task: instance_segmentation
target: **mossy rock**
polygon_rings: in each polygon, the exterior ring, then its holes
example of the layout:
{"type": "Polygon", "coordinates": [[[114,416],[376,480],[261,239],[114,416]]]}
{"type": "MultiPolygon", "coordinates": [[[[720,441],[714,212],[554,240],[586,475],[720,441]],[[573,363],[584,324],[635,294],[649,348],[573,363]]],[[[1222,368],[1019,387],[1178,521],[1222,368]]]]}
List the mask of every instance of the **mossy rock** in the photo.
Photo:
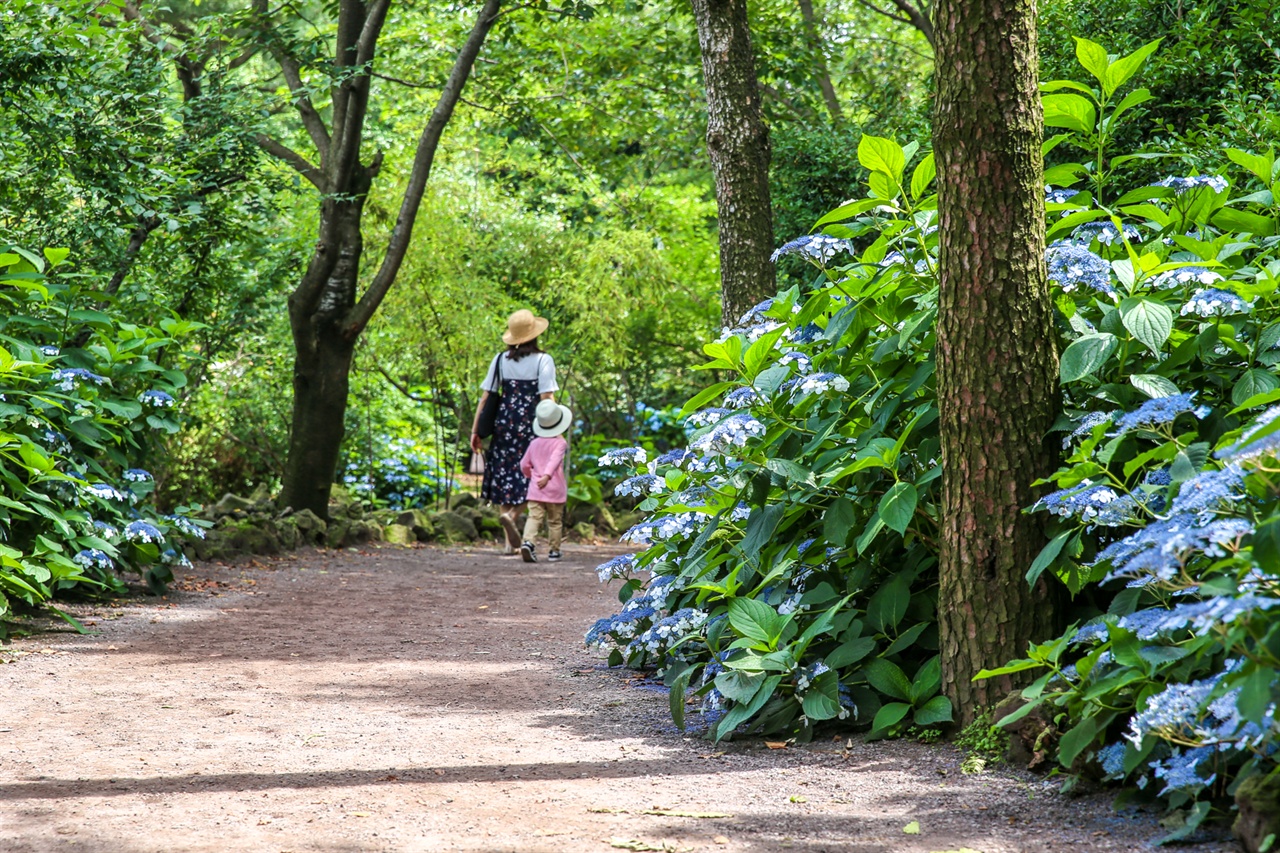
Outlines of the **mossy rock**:
{"type": "Polygon", "coordinates": [[[503,528],[497,516],[482,515],[479,520],[477,527],[480,534],[489,538],[496,538],[502,535],[503,528]]]}
{"type": "Polygon", "coordinates": [[[481,504],[475,509],[485,518],[491,518],[495,520],[499,519],[500,511],[496,505],[487,504],[481,504]]]}
{"type": "Polygon", "coordinates": [[[1239,814],[1232,827],[1233,833],[1248,853],[1261,853],[1268,838],[1272,839],[1270,849],[1280,849],[1280,775],[1273,773],[1268,776],[1261,775],[1250,777],[1240,784],[1235,796],[1239,814]]]}
{"type": "Polygon", "coordinates": [[[412,527],[406,525],[394,523],[386,526],[383,532],[385,541],[394,544],[405,546],[412,545],[418,541],[416,536],[412,527]]]}
{"type": "Polygon", "coordinates": [[[478,537],[478,532],[472,520],[456,512],[446,511],[435,514],[432,519],[433,525],[442,540],[450,544],[473,541],[478,537]]]}
{"type": "Polygon", "coordinates": [[[448,502],[448,509],[454,511],[464,507],[478,507],[480,503],[478,496],[473,493],[465,491],[459,491],[451,495],[448,502]]]}
{"type": "Polygon", "coordinates": [[[573,531],[578,537],[584,541],[591,541],[595,538],[596,532],[595,527],[591,524],[587,522],[581,522],[573,526],[573,531]]]}
{"type": "Polygon", "coordinates": [[[283,549],[288,550],[292,550],[298,547],[301,539],[300,531],[295,523],[291,523],[289,519],[280,519],[272,522],[271,526],[280,542],[283,549]]]}
{"type": "Polygon", "coordinates": [[[205,517],[211,519],[217,519],[238,513],[246,513],[256,508],[254,502],[247,498],[226,492],[219,501],[203,510],[205,517]]]}
{"type": "Polygon", "coordinates": [[[305,509],[286,516],[283,520],[297,529],[299,545],[318,545],[326,541],[327,526],[326,522],[309,509],[305,509]]]}
{"type": "Polygon", "coordinates": [[[282,544],[272,528],[247,520],[235,520],[218,531],[217,535],[222,539],[228,552],[238,554],[273,555],[281,552],[282,544]]]}
{"type": "Polygon", "coordinates": [[[249,499],[257,509],[270,510],[276,509],[276,505],[269,488],[265,483],[261,483],[256,486],[249,499]]]}

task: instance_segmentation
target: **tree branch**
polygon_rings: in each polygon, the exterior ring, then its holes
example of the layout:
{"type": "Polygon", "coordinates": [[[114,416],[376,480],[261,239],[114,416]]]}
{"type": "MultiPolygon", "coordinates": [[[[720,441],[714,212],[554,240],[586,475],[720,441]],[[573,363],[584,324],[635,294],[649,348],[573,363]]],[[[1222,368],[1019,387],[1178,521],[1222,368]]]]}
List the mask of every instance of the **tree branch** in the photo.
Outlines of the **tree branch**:
{"type": "Polygon", "coordinates": [[[324,177],[322,172],[308,161],[300,154],[265,134],[257,134],[255,138],[256,143],[266,152],[292,166],[301,176],[323,193],[327,191],[324,185],[324,177]]]}
{"type": "Polygon", "coordinates": [[[844,124],[844,117],[842,107],[833,85],[823,48],[816,15],[811,0],[798,0],[805,32],[816,58],[815,62],[819,86],[833,123],[838,126],[844,124]]]}
{"type": "Polygon", "coordinates": [[[295,106],[298,111],[304,126],[312,140],[323,163],[328,153],[330,142],[329,134],[321,118],[313,105],[301,78],[300,65],[284,51],[274,51],[277,62],[280,66],[295,106]]]}
{"type": "Polygon", "coordinates": [[[358,38],[349,46],[343,47],[343,25],[354,30],[354,22],[348,20],[340,26],[340,40],[334,57],[339,68],[343,70],[343,77],[334,94],[333,130],[334,140],[330,160],[325,162],[324,167],[334,186],[341,186],[347,182],[342,179],[359,166],[359,152],[367,110],[371,69],[378,37],[384,24],[390,0],[373,0],[360,27],[358,38]],[[344,58],[354,51],[353,62],[343,62],[344,58]]]}
{"type": "Polygon", "coordinates": [[[409,246],[416,217],[442,134],[450,119],[485,40],[495,23],[503,0],[487,0],[478,15],[474,27],[459,53],[437,103],[421,135],[399,214],[390,236],[383,262],[369,287],[348,315],[345,332],[349,339],[353,339],[363,331],[394,282],[409,246]]]}

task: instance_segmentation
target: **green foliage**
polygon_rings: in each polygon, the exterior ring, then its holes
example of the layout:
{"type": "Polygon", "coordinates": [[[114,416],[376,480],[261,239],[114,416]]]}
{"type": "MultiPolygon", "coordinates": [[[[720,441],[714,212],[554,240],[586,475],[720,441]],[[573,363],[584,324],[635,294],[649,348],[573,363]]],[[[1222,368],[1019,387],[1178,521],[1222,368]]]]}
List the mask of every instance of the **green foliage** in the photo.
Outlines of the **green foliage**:
{"type": "MultiPolygon", "coordinates": [[[[612,660],[661,665],[676,697],[691,685],[720,716],[712,733],[720,739],[746,723],[753,730],[811,736],[813,723],[850,716],[877,737],[950,721],[952,706],[939,694],[934,547],[939,449],[933,388],[932,321],[935,310],[933,203],[923,176],[912,193],[900,191],[916,148],[864,137],[859,158],[872,174],[873,197],[842,209],[824,237],[797,240],[790,249],[815,256],[820,273],[818,285],[804,292],[795,286],[754,310],[718,341],[705,346],[708,368],[731,377],[692,398],[687,413],[722,397],[727,406],[696,410],[691,450],[659,456],[645,473],[619,487],[649,494],[640,508],[654,514],[627,535],[652,545],[634,560],[601,570],[625,578],[623,612],[594,626],[587,640],[613,649],[612,660]],[[870,246],[846,263],[833,260],[857,239],[870,246]],[[643,567],[656,575],[643,592],[633,574],[643,567]]],[[[646,462],[647,454],[613,453],[605,459],[646,462]]]]}
{"type": "Polygon", "coordinates": [[[993,724],[992,714],[988,711],[981,714],[963,729],[954,739],[955,745],[988,762],[1003,760],[1009,748],[1009,735],[1001,728],[993,724]]]}
{"type": "MultiPolygon", "coordinates": [[[[1061,732],[1057,760],[1074,774],[1096,763],[1110,779],[1131,779],[1190,816],[1170,840],[1184,837],[1226,800],[1236,779],[1273,769],[1276,733],[1271,704],[1280,692],[1280,661],[1275,657],[1273,604],[1279,602],[1271,535],[1280,506],[1273,473],[1277,408],[1250,415],[1280,398],[1275,346],[1280,340],[1280,251],[1275,156],[1231,149],[1226,156],[1245,171],[1235,188],[1222,176],[1175,177],[1121,194],[1110,208],[1094,207],[1086,192],[1050,203],[1050,236],[1072,236],[1048,249],[1050,273],[1063,292],[1057,301],[1063,316],[1064,465],[1046,481],[1058,487],[1033,508],[1053,515],[1051,540],[1027,572],[1032,583],[1047,571],[1068,586],[1087,626],[1031,648],[1028,658],[981,674],[1040,673],[1022,695],[1032,701],[1001,722],[1009,724],[1038,707],[1048,706],[1061,732]]],[[[1105,78],[1102,55],[1082,44],[1082,63],[1105,78]]]]}
{"type": "Polygon", "coordinates": [[[76,276],[56,274],[68,254],[66,249],[45,249],[43,257],[12,246],[0,253],[0,478],[0,621],[15,603],[33,608],[79,585],[116,590],[123,588],[114,568],[135,570],[157,591],[172,578],[168,565],[184,561],[179,543],[183,534],[199,535],[199,527],[182,514],[160,518],[145,505],[154,485],[150,473],[138,467],[155,445],[155,435],[177,432],[173,395],[186,381],[182,373],[160,367],[154,357],[190,329],[190,324],[163,318],[156,327],[117,322],[93,302],[98,296],[76,276]]]}

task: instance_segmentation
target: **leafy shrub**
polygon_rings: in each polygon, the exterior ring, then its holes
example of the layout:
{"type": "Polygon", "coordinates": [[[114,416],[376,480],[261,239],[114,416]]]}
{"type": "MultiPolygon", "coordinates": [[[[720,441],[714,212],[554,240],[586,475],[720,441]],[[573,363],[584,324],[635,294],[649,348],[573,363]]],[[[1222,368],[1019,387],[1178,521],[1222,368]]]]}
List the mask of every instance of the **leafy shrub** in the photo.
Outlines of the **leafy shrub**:
{"type": "Polygon", "coordinates": [[[852,717],[878,737],[913,726],[928,727],[951,719],[950,703],[938,694],[935,528],[939,447],[933,386],[932,328],[936,299],[931,156],[915,167],[909,193],[901,189],[914,145],[905,150],[890,140],[864,137],[858,157],[872,172],[873,198],[842,207],[820,224],[858,217],[823,234],[794,241],[779,251],[808,257],[820,270],[819,283],[806,292],[794,287],[747,313],[740,324],[703,349],[712,358],[704,367],[734,377],[700,392],[686,407],[694,432],[689,447],[652,457],[642,448],[606,452],[600,463],[628,465],[635,474],[617,487],[618,494],[644,498],[640,508],[653,514],[625,535],[648,549],[600,566],[601,579],[622,578],[623,612],[595,624],[586,640],[610,650],[610,662],[662,667],[677,721],[682,721],[686,688],[692,688],[718,718],[712,734],[721,739],[746,722],[756,730],[808,737],[818,721],[852,717]],[[870,245],[851,259],[855,240],[870,245]]]}
{"type": "MultiPolygon", "coordinates": [[[[1030,702],[1001,722],[1010,724],[1038,707],[1049,706],[1061,731],[1058,761],[1077,774],[1099,767],[1107,779],[1129,779],[1187,813],[1186,824],[1170,838],[1187,836],[1246,775],[1274,770],[1280,735],[1273,712],[1280,693],[1280,631],[1269,611],[1280,602],[1280,495],[1275,479],[1280,407],[1249,415],[1280,399],[1280,313],[1279,164],[1273,155],[1231,149],[1226,155],[1247,172],[1235,188],[1226,175],[1175,176],[1123,193],[1110,209],[1093,208],[1089,194],[1066,191],[1051,199],[1049,237],[1071,235],[1049,248],[1049,268],[1060,289],[1066,343],[1060,367],[1069,422],[1063,422],[1065,465],[1049,479],[1057,488],[1032,509],[1054,515],[1053,537],[1030,568],[1029,581],[1051,571],[1078,595],[1088,622],[1032,649],[1028,658],[984,674],[1045,670],[1023,694],[1030,702]]],[[[1097,77],[1110,72],[1102,50],[1097,77]]]]}
{"type": "Polygon", "coordinates": [[[355,496],[373,505],[399,509],[424,507],[454,485],[448,470],[428,449],[421,446],[411,438],[381,436],[376,442],[377,452],[371,455],[353,456],[345,464],[342,484],[355,496]]]}
{"type": "Polygon", "coordinates": [[[186,380],[182,373],[162,368],[155,360],[190,324],[164,319],[157,328],[117,322],[93,305],[97,295],[83,287],[81,278],[54,273],[69,253],[63,249],[46,249],[43,257],[15,247],[0,252],[0,482],[0,618],[8,614],[13,601],[33,608],[78,585],[122,590],[116,569],[136,570],[156,590],[172,579],[169,565],[185,561],[180,544],[183,535],[200,535],[200,527],[179,509],[175,515],[160,516],[146,506],[155,483],[143,467],[155,435],[177,431],[174,395],[186,380]]]}

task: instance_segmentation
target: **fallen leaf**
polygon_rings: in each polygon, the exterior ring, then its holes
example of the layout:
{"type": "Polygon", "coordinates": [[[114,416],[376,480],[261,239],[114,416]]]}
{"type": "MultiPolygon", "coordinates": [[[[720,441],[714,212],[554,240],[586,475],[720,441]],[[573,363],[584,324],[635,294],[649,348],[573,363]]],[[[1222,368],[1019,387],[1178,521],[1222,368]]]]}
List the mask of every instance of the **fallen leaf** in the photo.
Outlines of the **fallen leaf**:
{"type": "Polygon", "coordinates": [[[794,795],[790,797],[790,802],[795,803],[807,803],[807,798],[798,795],[794,795]]]}
{"type": "Polygon", "coordinates": [[[911,821],[902,830],[904,834],[912,834],[910,835],[920,834],[920,824],[916,821],[911,821]]]}
{"type": "Polygon", "coordinates": [[[365,817],[371,817],[373,813],[365,812],[351,812],[350,815],[356,817],[364,818],[365,817]]]}
{"type": "Polygon", "coordinates": [[[787,742],[765,741],[765,744],[767,748],[772,750],[783,749],[787,747],[787,742]]]}
{"type": "Polygon", "coordinates": [[[615,814],[625,814],[630,813],[625,809],[620,809],[608,807],[590,807],[586,810],[590,813],[615,814]]]}
{"type": "Polygon", "coordinates": [[[721,835],[713,837],[713,843],[720,845],[725,845],[730,843],[730,839],[728,837],[721,835]]]}
{"type": "Polygon", "coordinates": [[[676,850],[676,848],[665,843],[653,843],[636,839],[624,839],[615,837],[610,839],[608,843],[615,848],[637,851],[653,851],[656,853],[669,853],[676,850]]]}

